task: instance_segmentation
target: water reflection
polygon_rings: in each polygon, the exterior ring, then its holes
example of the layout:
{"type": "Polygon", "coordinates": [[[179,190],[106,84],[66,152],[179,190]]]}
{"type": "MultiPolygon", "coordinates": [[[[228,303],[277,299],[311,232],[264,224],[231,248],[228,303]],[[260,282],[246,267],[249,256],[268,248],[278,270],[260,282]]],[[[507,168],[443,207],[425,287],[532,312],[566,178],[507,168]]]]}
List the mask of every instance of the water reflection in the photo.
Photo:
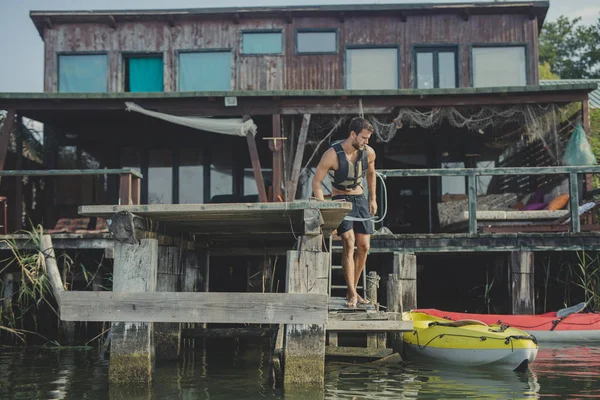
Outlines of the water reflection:
{"type": "Polygon", "coordinates": [[[451,369],[425,368],[410,363],[379,366],[338,362],[327,362],[324,388],[303,389],[274,387],[271,379],[269,343],[244,342],[232,339],[195,342],[195,348],[187,352],[179,362],[157,364],[152,385],[108,385],[108,362],[99,360],[96,349],[28,349],[0,348],[0,399],[7,399],[144,399],[310,399],[430,399],[472,398],[485,399],[534,398],[550,396],[571,398],[600,397],[600,347],[566,346],[540,349],[537,360],[526,373],[481,369],[451,369]]]}
{"type": "Polygon", "coordinates": [[[358,398],[362,399],[389,398],[396,398],[400,399],[409,398],[465,398],[496,399],[537,397],[539,387],[535,374],[531,372],[525,373],[518,373],[511,371],[504,371],[480,369],[427,369],[407,363],[398,365],[381,367],[373,369],[367,366],[337,365],[331,365],[327,370],[327,398],[358,398]]]}

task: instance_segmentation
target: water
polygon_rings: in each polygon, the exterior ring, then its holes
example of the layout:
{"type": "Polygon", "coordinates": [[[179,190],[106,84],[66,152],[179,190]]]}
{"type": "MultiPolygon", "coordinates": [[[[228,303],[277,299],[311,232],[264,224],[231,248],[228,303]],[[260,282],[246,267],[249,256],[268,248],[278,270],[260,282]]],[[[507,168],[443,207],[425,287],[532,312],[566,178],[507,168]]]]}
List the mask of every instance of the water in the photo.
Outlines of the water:
{"type": "Polygon", "coordinates": [[[27,349],[0,348],[0,399],[284,399],[437,399],[442,398],[513,399],[546,397],[575,398],[600,398],[600,347],[565,346],[540,348],[537,360],[526,373],[506,372],[481,369],[436,369],[420,367],[409,363],[374,367],[369,365],[338,362],[329,362],[326,367],[325,386],[323,390],[300,392],[274,388],[269,380],[268,347],[223,340],[207,344],[208,351],[201,346],[178,363],[158,363],[154,375],[154,380],[149,388],[142,385],[108,386],[108,361],[99,360],[96,349],[72,349],[33,348],[27,349]]]}

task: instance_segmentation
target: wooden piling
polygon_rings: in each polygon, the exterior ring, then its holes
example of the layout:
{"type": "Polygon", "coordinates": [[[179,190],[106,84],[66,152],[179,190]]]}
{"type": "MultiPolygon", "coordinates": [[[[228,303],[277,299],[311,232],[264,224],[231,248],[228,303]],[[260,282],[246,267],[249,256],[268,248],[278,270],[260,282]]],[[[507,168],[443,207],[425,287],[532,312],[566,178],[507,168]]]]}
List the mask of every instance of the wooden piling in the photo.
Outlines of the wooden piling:
{"type": "Polygon", "coordinates": [[[400,312],[408,311],[417,307],[417,292],[416,281],[417,277],[416,262],[416,255],[412,253],[403,253],[395,252],[393,255],[393,275],[398,278],[398,283],[401,288],[395,292],[399,293],[400,299],[399,309],[393,311],[400,312]]]}
{"type": "MultiPolygon", "coordinates": [[[[158,246],[158,257],[157,292],[177,292],[181,269],[183,261],[180,256],[181,252],[179,247],[173,246],[158,246]]],[[[180,323],[154,323],[154,334],[155,352],[156,360],[176,360],[179,352],[180,334],[180,323]]]]}
{"type": "Polygon", "coordinates": [[[12,273],[7,273],[4,275],[2,296],[3,298],[2,307],[5,313],[12,308],[12,299],[14,292],[14,277],[12,273]]]}
{"type": "Polygon", "coordinates": [[[535,314],[534,299],[534,253],[530,251],[518,251],[510,253],[511,290],[512,308],[512,314],[526,314],[531,315],[535,314]]]}
{"type": "Polygon", "coordinates": [[[367,297],[375,307],[376,311],[379,311],[378,295],[378,291],[380,278],[376,271],[369,271],[367,279],[367,284],[366,295],[367,297]]]}
{"type": "MultiPolygon", "coordinates": [[[[300,238],[299,251],[287,251],[287,293],[305,293],[328,294],[328,279],[329,253],[321,251],[323,238],[320,233],[321,215],[318,209],[308,210],[304,214],[304,236],[300,238]]],[[[326,328],[325,324],[297,325],[287,323],[285,331],[284,358],[284,386],[288,388],[298,386],[309,385],[324,386],[324,367],[326,338],[325,336],[326,328]]]]}
{"type": "MultiPolygon", "coordinates": [[[[109,371],[109,383],[146,382],[151,381],[154,360],[153,323],[147,322],[113,322],[111,330],[111,351],[109,371]]],[[[136,243],[132,244],[115,241],[115,254],[113,278],[113,292],[156,292],[158,261],[158,241],[154,232],[135,232],[135,237],[144,237],[136,243]]]]}

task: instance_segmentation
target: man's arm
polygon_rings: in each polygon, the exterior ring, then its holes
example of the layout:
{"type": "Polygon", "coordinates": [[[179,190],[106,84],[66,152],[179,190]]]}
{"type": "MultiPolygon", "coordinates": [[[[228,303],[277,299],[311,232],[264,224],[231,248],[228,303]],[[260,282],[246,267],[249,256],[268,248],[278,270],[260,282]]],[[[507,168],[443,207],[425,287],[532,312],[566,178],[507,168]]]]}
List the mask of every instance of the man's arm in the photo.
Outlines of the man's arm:
{"type": "Polygon", "coordinates": [[[369,193],[369,211],[371,215],[375,215],[377,211],[376,190],[376,183],[375,160],[376,156],[375,152],[372,148],[368,147],[369,152],[368,155],[367,185],[369,193]]]}
{"type": "Polygon", "coordinates": [[[324,200],[324,195],[323,193],[322,184],[327,175],[328,171],[334,167],[333,163],[335,154],[332,149],[328,149],[323,155],[316,169],[312,182],[312,189],[314,197],[320,200],[324,200]]]}

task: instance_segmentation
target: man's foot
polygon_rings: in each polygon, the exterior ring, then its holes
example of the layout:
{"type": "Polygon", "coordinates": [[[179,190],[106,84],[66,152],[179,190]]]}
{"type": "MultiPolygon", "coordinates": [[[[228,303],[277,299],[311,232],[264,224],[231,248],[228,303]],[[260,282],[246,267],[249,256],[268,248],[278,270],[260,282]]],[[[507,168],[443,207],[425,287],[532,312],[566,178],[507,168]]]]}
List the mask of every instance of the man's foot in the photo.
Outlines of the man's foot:
{"type": "MultiPolygon", "coordinates": [[[[370,301],[362,298],[361,296],[357,294],[357,303],[360,304],[370,304],[370,301]]],[[[346,296],[346,300],[350,300],[351,295],[347,294],[346,296]]]]}
{"type": "Polygon", "coordinates": [[[358,304],[362,304],[365,305],[370,304],[370,301],[362,298],[360,295],[357,295],[357,300],[358,304]]]}
{"type": "Polygon", "coordinates": [[[347,299],[346,306],[348,306],[350,308],[355,308],[357,305],[357,297],[355,296],[353,296],[349,298],[347,296],[346,301],[347,299]]]}

